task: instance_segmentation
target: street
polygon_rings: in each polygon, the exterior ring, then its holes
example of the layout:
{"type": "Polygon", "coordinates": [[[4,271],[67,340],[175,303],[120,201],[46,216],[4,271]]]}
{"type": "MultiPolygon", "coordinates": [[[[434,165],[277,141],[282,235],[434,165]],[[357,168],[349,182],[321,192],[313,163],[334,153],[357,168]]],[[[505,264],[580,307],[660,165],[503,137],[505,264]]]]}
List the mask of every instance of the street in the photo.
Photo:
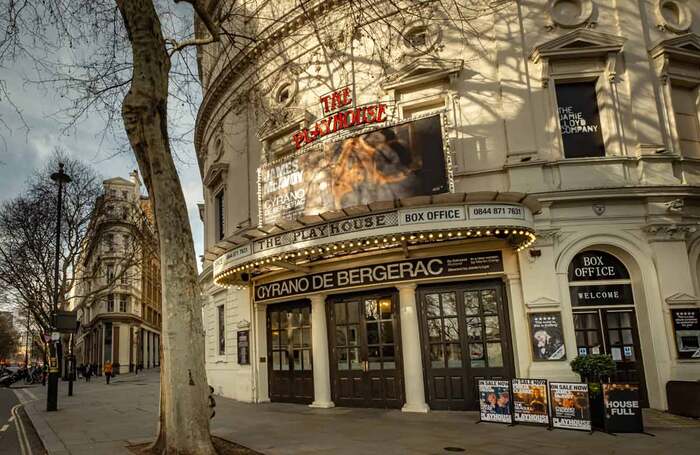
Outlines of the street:
{"type": "Polygon", "coordinates": [[[8,454],[35,455],[44,453],[41,443],[31,423],[23,409],[21,403],[16,394],[14,389],[0,388],[0,454],[8,454]]]}
{"type": "MultiPolygon", "coordinates": [[[[369,453],[431,455],[458,451],[476,455],[514,453],[537,454],[644,454],[655,455],[669,453],[676,455],[696,454],[700,438],[700,422],[653,410],[645,410],[645,430],[654,435],[592,433],[560,430],[548,431],[543,427],[522,425],[476,424],[477,414],[473,412],[436,411],[425,414],[403,413],[397,410],[349,408],[314,409],[304,405],[277,403],[250,404],[216,396],[216,416],[211,422],[211,434],[266,454],[344,454],[353,455],[369,453]]],[[[60,381],[58,412],[46,413],[45,408],[45,388],[37,386],[17,390],[49,454],[93,455],[98,454],[130,454],[127,446],[152,441],[157,428],[159,377],[157,369],[137,375],[120,375],[108,385],[99,377],[88,383],[80,381],[76,384],[74,397],[67,397],[67,383],[60,381]]],[[[10,426],[2,435],[2,453],[22,454],[17,438],[17,431],[10,426]]],[[[7,422],[10,409],[18,403],[14,393],[1,389],[3,422],[7,422]]]]}

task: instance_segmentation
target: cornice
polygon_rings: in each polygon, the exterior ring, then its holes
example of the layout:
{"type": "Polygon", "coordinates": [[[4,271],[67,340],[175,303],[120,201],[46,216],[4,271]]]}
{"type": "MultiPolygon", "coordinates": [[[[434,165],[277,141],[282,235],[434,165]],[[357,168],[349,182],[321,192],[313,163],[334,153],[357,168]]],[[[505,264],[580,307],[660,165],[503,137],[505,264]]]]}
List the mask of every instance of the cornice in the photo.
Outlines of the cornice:
{"type": "MultiPolygon", "coordinates": [[[[287,13],[287,19],[275,21],[257,35],[255,41],[250,42],[238,52],[232,62],[224,66],[211,83],[205,94],[199,110],[195,124],[195,150],[199,151],[202,145],[204,137],[204,131],[209,123],[214,112],[216,105],[224,97],[224,93],[232,84],[235,79],[240,76],[247,66],[252,64],[266,51],[274,44],[279,43],[283,37],[294,33],[311,19],[341,3],[340,0],[311,0],[293,9],[287,13]]],[[[202,162],[200,161],[200,172],[202,167],[202,162]]]]}

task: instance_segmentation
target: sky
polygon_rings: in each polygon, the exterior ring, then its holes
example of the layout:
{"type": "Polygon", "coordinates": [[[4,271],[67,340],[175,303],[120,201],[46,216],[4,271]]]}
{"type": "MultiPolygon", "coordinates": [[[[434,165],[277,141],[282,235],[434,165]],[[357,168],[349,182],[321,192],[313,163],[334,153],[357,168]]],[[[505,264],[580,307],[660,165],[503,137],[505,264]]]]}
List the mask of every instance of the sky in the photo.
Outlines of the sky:
{"type": "MultiPolygon", "coordinates": [[[[13,68],[1,68],[0,80],[5,81],[12,100],[21,113],[28,130],[13,107],[4,97],[0,97],[0,200],[4,201],[20,194],[33,170],[41,167],[56,147],[61,147],[69,155],[92,165],[98,174],[105,179],[118,176],[128,178],[130,172],[138,168],[132,153],[117,152],[126,139],[103,134],[106,122],[98,115],[89,115],[68,132],[63,132],[64,125],[54,115],[64,103],[55,90],[46,90],[32,84],[25,84],[27,71],[19,61],[13,68]]],[[[197,203],[203,201],[201,180],[193,145],[178,146],[176,161],[188,209],[197,257],[203,253],[203,225],[199,218],[197,203]]],[[[194,117],[186,116],[179,119],[182,129],[192,131],[194,124],[194,117]]]]}

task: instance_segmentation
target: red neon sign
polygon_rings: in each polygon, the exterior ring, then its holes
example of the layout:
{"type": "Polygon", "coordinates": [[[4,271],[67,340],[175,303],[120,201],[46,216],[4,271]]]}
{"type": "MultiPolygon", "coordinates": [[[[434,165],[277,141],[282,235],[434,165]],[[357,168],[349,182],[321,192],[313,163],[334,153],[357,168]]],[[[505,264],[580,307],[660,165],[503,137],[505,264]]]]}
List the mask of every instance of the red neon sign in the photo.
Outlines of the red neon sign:
{"type": "Polygon", "coordinates": [[[320,97],[320,101],[323,113],[325,117],[317,122],[310,128],[304,128],[294,134],[292,140],[296,149],[312,143],[322,137],[348,128],[357,126],[385,122],[387,106],[383,103],[374,103],[344,110],[341,109],[352,104],[351,88],[347,86],[320,97]]]}

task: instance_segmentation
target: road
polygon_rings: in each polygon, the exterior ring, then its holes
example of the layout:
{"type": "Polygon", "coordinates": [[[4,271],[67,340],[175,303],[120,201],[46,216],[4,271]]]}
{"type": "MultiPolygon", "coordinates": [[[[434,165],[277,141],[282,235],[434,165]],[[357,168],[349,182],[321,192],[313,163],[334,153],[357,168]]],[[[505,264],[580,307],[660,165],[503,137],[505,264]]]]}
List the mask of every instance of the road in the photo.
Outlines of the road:
{"type": "MultiPolygon", "coordinates": [[[[17,396],[14,389],[0,388],[0,454],[27,455],[37,455],[45,453],[40,441],[17,396]]],[[[23,392],[28,399],[31,397],[31,387],[22,388],[30,393],[23,392]]]]}

